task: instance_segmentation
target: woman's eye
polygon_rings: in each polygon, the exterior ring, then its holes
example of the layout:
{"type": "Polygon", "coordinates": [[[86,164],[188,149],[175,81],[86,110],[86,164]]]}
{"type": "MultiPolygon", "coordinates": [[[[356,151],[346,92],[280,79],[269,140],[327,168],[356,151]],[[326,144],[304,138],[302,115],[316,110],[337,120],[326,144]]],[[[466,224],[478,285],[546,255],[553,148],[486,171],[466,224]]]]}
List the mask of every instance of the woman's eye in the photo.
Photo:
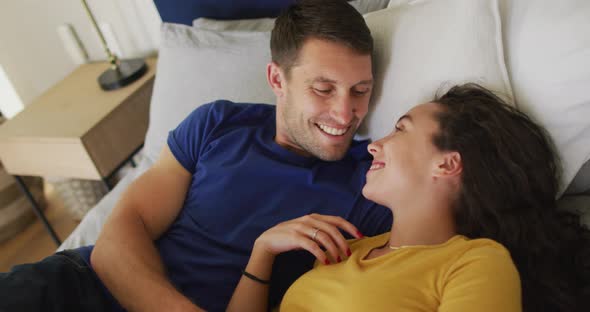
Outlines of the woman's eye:
{"type": "Polygon", "coordinates": [[[396,125],[395,128],[395,132],[402,131],[402,128],[401,127],[396,125]]]}

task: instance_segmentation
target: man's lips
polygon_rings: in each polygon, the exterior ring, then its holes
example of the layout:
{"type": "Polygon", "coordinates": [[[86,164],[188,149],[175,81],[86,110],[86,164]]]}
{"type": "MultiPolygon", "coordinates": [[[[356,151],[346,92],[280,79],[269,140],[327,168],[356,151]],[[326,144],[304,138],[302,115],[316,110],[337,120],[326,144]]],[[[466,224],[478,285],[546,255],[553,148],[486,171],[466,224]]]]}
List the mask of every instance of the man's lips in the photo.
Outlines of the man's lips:
{"type": "Polygon", "coordinates": [[[350,126],[342,127],[335,127],[324,124],[318,123],[314,124],[323,132],[330,135],[335,136],[342,136],[346,134],[349,130],[351,128],[350,126]]]}
{"type": "Polygon", "coordinates": [[[374,161],[373,161],[369,170],[377,170],[381,169],[385,167],[385,163],[384,162],[374,161]]]}

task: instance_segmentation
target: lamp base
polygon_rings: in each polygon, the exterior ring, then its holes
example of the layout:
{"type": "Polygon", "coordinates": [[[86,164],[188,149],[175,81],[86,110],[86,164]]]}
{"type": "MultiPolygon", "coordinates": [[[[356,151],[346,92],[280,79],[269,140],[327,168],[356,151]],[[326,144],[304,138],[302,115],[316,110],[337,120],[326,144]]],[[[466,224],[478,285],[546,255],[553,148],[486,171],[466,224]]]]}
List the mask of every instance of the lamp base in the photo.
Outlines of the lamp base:
{"type": "Polygon", "coordinates": [[[141,77],[147,70],[147,65],[143,59],[131,59],[127,60],[120,60],[118,68],[117,70],[110,68],[101,74],[98,79],[99,84],[102,89],[106,91],[118,89],[128,85],[141,77]]]}

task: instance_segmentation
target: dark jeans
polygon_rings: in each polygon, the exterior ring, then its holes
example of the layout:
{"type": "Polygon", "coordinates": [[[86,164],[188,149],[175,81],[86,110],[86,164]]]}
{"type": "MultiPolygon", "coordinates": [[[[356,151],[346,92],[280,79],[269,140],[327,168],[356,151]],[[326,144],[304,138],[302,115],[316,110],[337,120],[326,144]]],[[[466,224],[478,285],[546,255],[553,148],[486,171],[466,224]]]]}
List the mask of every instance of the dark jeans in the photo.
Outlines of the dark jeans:
{"type": "Polygon", "coordinates": [[[107,311],[110,307],[109,302],[95,273],[75,251],[63,251],[46,258],[40,262],[14,266],[10,272],[0,274],[0,312],[53,311],[107,311]]]}

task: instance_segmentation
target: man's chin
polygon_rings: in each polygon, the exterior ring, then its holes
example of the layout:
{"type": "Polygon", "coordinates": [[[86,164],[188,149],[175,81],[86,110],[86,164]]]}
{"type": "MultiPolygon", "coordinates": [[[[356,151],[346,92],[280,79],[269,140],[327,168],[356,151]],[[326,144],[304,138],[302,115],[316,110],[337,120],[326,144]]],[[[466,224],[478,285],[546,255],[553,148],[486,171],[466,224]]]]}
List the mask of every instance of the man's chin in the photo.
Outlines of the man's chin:
{"type": "Polygon", "coordinates": [[[330,148],[331,149],[325,148],[317,153],[313,153],[316,157],[324,161],[338,161],[344,158],[346,155],[351,144],[347,144],[346,147],[330,148]]]}

